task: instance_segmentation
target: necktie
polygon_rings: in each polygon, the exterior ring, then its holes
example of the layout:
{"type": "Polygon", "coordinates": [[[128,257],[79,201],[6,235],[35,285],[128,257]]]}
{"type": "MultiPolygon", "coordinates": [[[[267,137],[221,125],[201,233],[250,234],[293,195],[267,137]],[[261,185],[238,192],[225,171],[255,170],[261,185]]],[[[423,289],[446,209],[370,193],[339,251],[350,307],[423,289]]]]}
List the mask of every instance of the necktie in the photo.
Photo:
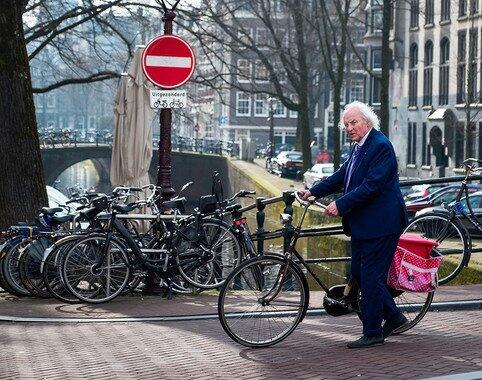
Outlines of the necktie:
{"type": "Polygon", "coordinates": [[[351,177],[361,150],[361,146],[357,144],[355,144],[353,153],[352,154],[347,171],[346,181],[345,192],[347,191],[350,181],[351,177]]]}

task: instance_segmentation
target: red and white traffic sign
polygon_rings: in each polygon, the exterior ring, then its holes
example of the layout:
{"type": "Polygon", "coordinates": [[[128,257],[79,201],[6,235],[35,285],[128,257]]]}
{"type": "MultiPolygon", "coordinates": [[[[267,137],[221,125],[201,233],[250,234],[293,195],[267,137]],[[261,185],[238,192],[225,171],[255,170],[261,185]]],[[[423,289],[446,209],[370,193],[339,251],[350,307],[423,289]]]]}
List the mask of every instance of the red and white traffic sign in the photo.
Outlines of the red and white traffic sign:
{"type": "Polygon", "coordinates": [[[195,66],[195,57],[194,52],[190,45],[180,37],[173,35],[163,35],[155,38],[148,43],[143,52],[142,59],[142,67],[145,74],[152,83],[160,87],[168,89],[179,87],[188,81],[194,72],[195,66]]]}

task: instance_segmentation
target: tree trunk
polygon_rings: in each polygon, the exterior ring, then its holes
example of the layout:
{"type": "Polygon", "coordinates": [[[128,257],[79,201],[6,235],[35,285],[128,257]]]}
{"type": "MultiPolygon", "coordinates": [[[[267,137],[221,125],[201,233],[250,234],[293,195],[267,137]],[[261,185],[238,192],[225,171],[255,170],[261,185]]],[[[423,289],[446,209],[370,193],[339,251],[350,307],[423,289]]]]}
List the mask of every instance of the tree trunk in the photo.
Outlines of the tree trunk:
{"type": "Polygon", "coordinates": [[[380,97],[381,101],[380,115],[380,130],[389,138],[389,116],[390,118],[389,109],[389,76],[391,56],[389,42],[390,33],[391,1],[393,0],[383,0],[383,15],[382,38],[382,58],[381,89],[380,97]]]}
{"type": "Polygon", "coordinates": [[[2,0],[0,4],[0,127],[1,134],[0,143],[0,195],[0,229],[5,228],[21,220],[32,219],[38,212],[40,207],[47,205],[47,201],[37,129],[28,59],[23,29],[22,16],[22,3],[14,0],[2,0]]]}

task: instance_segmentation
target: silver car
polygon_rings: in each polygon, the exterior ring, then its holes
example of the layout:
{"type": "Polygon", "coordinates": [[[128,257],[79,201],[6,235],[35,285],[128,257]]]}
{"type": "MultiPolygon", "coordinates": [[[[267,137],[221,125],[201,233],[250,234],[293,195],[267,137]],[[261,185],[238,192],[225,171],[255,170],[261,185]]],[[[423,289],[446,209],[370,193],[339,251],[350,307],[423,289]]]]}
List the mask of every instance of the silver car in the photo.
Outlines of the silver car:
{"type": "Polygon", "coordinates": [[[334,163],[317,163],[310,169],[303,174],[303,181],[306,188],[311,188],[314,184],[314,183],[324,179],[334,173],[334,163]]]}

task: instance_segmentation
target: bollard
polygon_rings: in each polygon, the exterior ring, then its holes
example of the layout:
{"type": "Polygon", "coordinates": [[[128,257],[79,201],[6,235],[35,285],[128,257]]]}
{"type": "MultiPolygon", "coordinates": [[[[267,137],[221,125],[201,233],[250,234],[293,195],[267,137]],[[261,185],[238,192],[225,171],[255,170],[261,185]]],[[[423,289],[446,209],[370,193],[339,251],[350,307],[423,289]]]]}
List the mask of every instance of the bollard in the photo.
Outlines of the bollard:
{"type": "MultiPolygon", "coordinates": [[[[283,253],[286,253],[288,251],[294,232],[294,228],[291,222],[287,222],[283,227],[282,235],[283,237],[283,253]]],[[[293,203],[295,200],[294,192],[290,191],[284,191],[283,194],[283,200],[285,203],[285,207],[283,212],[292,216],[293,216],[293,203]]],[[[284,287],[288,289],[292,289],[292,279],[291,274],[288,274],[287,278],[286,278],[284,287]]]]}
{"type": "Polygon", "coordinates": [[[256,200],[257,214],[256,212],[257,229],[256,231],[258,235],[257,246],[258,255],[263,255],[264,251],[264,238],[262,235],[264,232],[265,212],[264,210],[266,206],[263,202],[265,198],[261,197],[257,197],[256,200]]]}

